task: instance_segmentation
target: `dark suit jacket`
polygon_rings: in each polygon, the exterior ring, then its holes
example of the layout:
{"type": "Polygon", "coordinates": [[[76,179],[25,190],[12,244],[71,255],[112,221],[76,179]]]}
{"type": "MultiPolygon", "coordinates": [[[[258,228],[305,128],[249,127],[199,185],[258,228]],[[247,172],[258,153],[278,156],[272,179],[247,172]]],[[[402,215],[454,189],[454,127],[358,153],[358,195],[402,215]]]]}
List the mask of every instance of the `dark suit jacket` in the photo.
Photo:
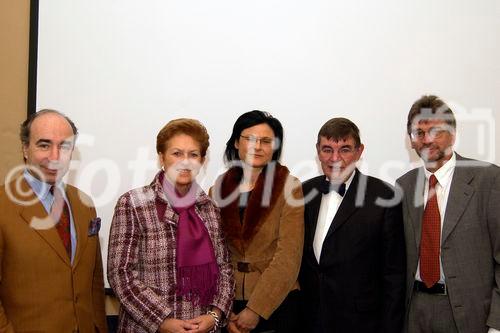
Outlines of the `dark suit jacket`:
{"type": "Polygon", "coordinates": [[[303,258],[299,280],[303,296],[305,332],[348,332],[400,332],[402,328],[404,311],[405,267],[405,250],[401,207],[398,200],[387,208],[377,203],[377,199],[390,199],[394,197],[394,192],[391,186],[378,179],[364,175],[357,170],[334,219],[323,243],[320,263],[317,262],[313,249],[313,243],[316,225],[322,197],[321,192],[311,200],[307,199],[311,192],[317,189],[324,176],[316,177],[303,183],[305,202],[305,241],[303,258]]]}
{"type": "Polygon", "coordinates": [[[71,332],[78,327],[80,333],[106,332],[104,301],[103,273],[98,235],[94,233],[89,234],[89,226],[96,213],[90,198],[73,186],[67,185],[66,192],[77,233],[77,249],[72,265],[55,227],[40,229],[32,227],[42,220],[55,224],[47,214],[43,206],[22,176],[12,182],[0,187],[0,332],[43,332],[47,333],[58,332],[71,332]],[[12,197],[30,204],[22,205],[11,200],[12,197]]]}
{"type": "MultiPolygon", "coordinates": [[[[462,333],[476,333],[487,332],[488,326],[500,330],[500,167],[491,164],[464,158],[457,154],[457,164],[453,176],[444,219],[441,240],[441,260],[448,290],[448,295],[458,331],[462,333]]],[[[418,263],[423,209],[423,195],[425,176],[423,168],[411,170],[396,181],[404,192],[403,208],[407,256],[407,305],[411,303],[412,287],[418,263]]]]}

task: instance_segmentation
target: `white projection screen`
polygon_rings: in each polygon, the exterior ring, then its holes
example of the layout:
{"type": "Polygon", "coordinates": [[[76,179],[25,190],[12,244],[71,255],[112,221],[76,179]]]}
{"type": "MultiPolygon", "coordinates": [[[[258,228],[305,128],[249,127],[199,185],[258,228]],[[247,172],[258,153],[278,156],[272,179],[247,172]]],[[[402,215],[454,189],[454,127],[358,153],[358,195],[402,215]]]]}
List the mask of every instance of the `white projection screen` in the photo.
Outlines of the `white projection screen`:
{"type": "Polygon", "coordinates": [[[411,104],[423,94],[436,94],[453,106],[458,122],[457,151],[466,156],[498,163],[499,150],[495,145],[499,125],[495,123],[500,107],[500,0],[437,0],[403,1],[399,0],[360,1],[334,0],[288,1],[266,0],[245,1],[231,0],[39,0],[35,104],[32,111],[49,108],[64,112],[74,120],[81,132],[67,180],[90,194],[104,223],[100,233],[105,264],[108,233],[116,200],[122,193],[150,182],[158,169],[155,147],[156,133],[171,119],[182,117],[196,118],[206,126],[211,137],[208,159],[197,181],[207,190],[224,168],[223,151],[235,120],[242,113],[255,109],[268,111],[282,122],[285,132],[282,160],[299,179],[305,180],[319,173],[315,152],[316,135],[321,125],[329,118],[343,116],[351,119],[359,126],[365,151],[359,166],[362,171],[390,182],[418,163],[405,134],[406,116],[411,104]]]}

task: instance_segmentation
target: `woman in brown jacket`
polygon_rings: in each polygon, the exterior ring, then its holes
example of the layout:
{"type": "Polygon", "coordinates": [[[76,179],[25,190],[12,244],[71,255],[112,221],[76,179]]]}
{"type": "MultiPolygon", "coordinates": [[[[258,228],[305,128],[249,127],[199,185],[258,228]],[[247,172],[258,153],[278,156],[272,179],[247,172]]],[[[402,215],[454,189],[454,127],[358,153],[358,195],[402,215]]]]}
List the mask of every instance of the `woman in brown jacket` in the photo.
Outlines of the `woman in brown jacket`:
{"type": "Polygon", "coordinates": [[[287,333],[296,332],[300,316],[297,279],[301,261],[303,242],[303,202],[301,186],[297,178],[291,176],[287,168],[278,163],[282,148],[283,132],[281,123],[269,114],[261,111],[251,111],[240,116],[234,125],[232,134],[226,145],[225,158],[229,168],[227,172],[220,176],[212,189],[212,197],[221,209],[222,227],[227,239],[231,254],[236,283],[236,297],[227,330],[231,333],[260,332],[270,331],[287,333]]]}

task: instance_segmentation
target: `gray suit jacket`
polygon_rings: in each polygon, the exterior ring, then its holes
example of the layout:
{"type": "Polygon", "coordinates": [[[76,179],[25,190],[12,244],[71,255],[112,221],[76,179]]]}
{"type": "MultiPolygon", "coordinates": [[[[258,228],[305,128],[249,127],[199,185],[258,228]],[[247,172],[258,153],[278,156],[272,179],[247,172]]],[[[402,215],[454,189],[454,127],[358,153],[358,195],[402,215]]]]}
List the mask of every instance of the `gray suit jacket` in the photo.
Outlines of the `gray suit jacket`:
{"type": "MultiPolygon", "coordinates": [[[[457,163],[452,180],[443,226],[441,241],[441,258],[453,314],[458,331],[462,333],[472,333],[487,332],[489,326],[500,330],[500,167],[491,164],[464,158],[457,154],[457,163]]],[[[397,184],[403,189],[403,209],[407,259],[407,289],[406,296],[407,312],[411,302],[412,288],[418,261],[423,210],[423,195],[425,176],[423,168],[418,168],[410,171],[398,179],[397,184]]]]}

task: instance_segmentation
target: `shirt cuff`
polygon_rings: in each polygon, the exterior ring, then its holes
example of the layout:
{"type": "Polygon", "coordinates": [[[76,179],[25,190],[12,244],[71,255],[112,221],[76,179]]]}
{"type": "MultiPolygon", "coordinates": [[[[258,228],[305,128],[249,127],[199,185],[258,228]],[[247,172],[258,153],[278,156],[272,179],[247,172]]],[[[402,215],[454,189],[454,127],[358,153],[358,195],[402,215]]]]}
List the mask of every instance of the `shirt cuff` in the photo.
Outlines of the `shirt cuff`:
{"type": "Polygon", "coordinates": [[[489,328],[488,333],[500,333],[500,331],[496,329],[492,328],[489,328]]]}

